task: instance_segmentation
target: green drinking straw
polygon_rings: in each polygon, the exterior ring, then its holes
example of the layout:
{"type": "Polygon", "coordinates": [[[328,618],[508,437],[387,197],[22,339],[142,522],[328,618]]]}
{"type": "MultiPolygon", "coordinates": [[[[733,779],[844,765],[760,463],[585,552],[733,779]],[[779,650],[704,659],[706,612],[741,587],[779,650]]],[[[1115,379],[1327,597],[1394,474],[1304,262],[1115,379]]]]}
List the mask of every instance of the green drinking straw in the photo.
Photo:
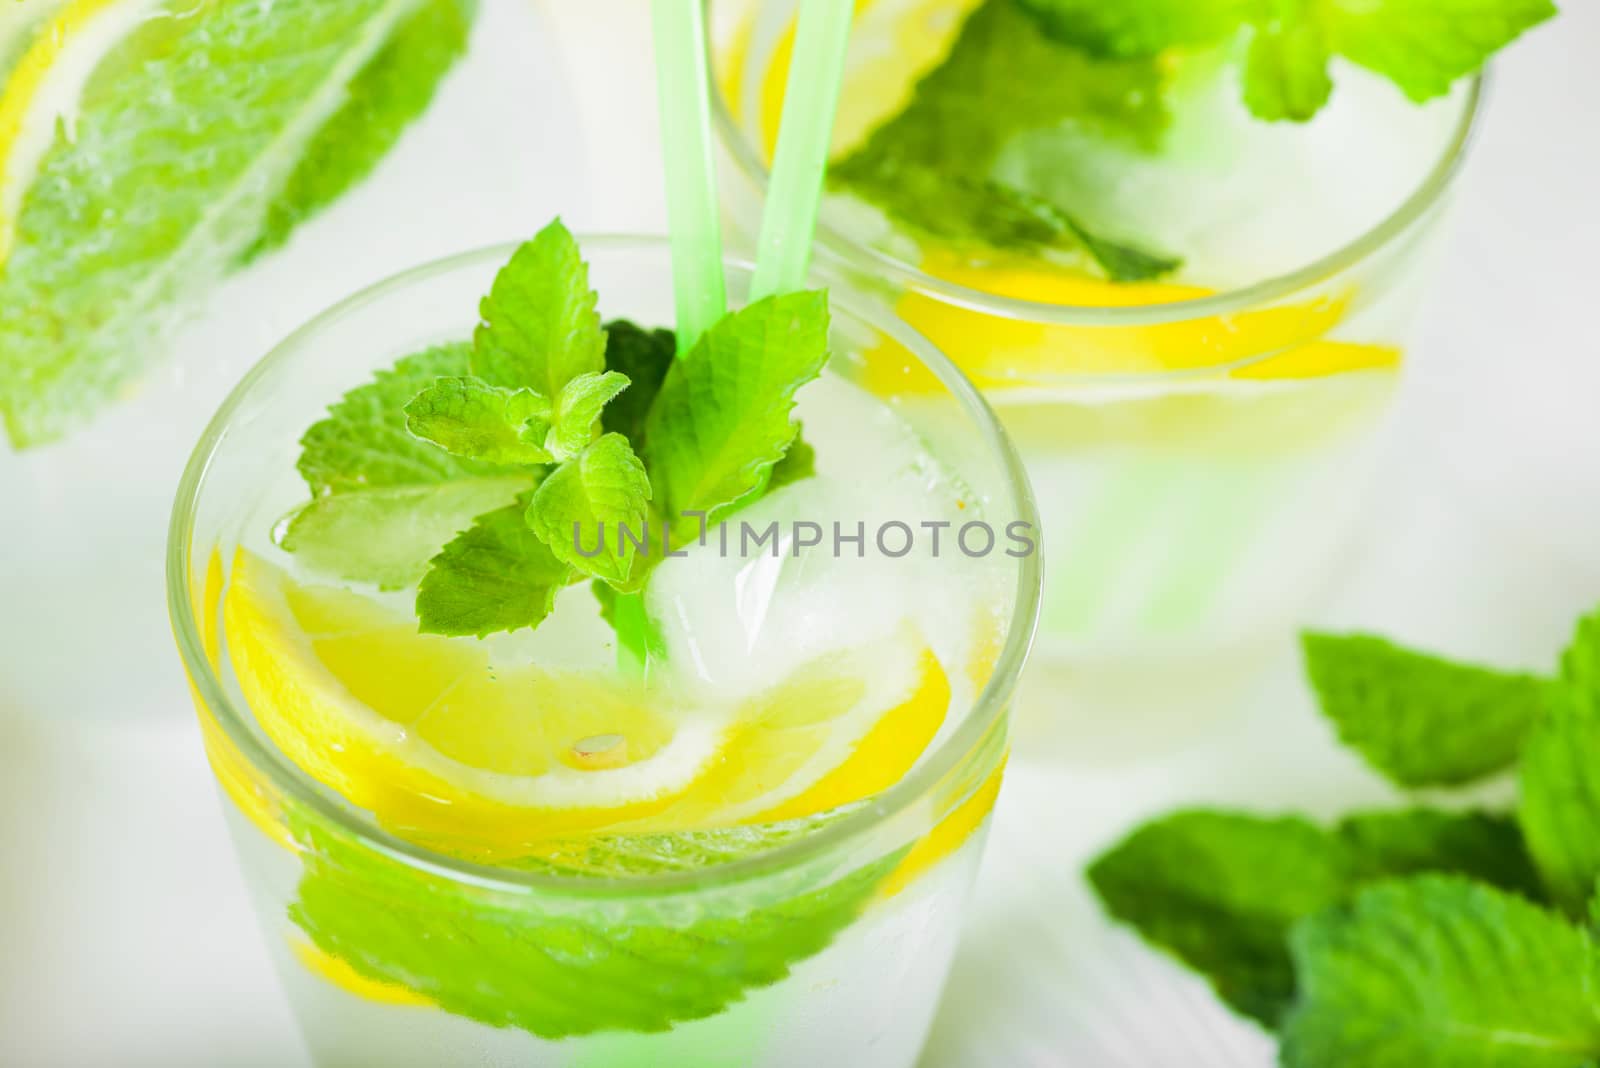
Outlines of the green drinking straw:
{"type": "Polygon", "coordinates": [[[854,11],[854,0],[800,0],[796,38],[781,118],[780,130],[759,242],[756,267],[749,296],[752,301],[775,294],[796,291],[804,286],[817,222],[854,11]]]}
{"type": "Polygon", "coordinates": [[[676,306],[678,353],[687,352],[699,337],[727,311],[711,127],[709,70],[702,0],[653,0],[653,24],[661,134],[666,183],[676,306]]]}

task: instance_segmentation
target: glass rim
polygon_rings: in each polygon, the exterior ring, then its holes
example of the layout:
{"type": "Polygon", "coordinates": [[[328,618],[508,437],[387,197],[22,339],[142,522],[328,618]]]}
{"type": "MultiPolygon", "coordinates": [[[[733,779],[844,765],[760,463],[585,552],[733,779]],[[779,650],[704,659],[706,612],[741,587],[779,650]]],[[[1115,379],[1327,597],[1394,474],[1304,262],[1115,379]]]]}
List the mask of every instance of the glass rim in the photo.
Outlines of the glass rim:
{"type": "MultiPolygon", "coordinates": [[[[890,253],[849,236],[820,216],[817,225],[817,248],[846,265],[867,269],[891,279],[903,290],[930,296],[964,310],[1010,319],[1054,325],[1097,327],[1150,326],[1231,315],[1274,302],[1330,279],[1382,250],[1424,216],[1451,186],[1477,134],[1490,81],[1488,68],[1470,79],[1456,124],[1444,149],[1418,185],[1387,215],[1338,248],[1297,268],[1251,284],[1200,297],[1157,304],[1122,306],[1062,304],[1003,296],[936,277],[890,253]]],[[[716,69],[714,40],[707,47],[714,123],[736,166],[766,194],[770,176],[768,166],[733,116],[716,69]]],[[[1134,376],[1140,378],[1168,376],[1179,372],[1157,371],[1134,376]]],[[[703,0],[709,16],[714,0],[703,0]]]]}
{"type": "MultiPolygon", "coordinates": [[[[389,860],[437,877],[492,891],[525,893],[531,890],[571,899],[627,899],[714,889],[795,868],[902,816],[982,748],[990,730],[1005,717],[1034,637],[1041,601],[1042,567],[1038,550],[1017,560],[1015,595],[1005,642],[991,675],[961,723],[902,779],[818,832],[753,856],[696,870],[627,877],[575,877],[511,871],[439,853],[392,834],[337,792],[312,778],[261,732],[248,708],[232,699],[205,650],[192,596],[193,534],[201,492],[214,457],[239,412],[265,379],[321,330],[394,293],[466,266],[504,262],[519,245],[513,242],[479,248],[421,264],[363,288],[317,314],[272,347],[233,388],[206,426],[179,481],[168,530],[166,577],[168,609],[181,659],[195,693],[248,765],[283,795],[305,806],[389,860]]],[[[978,426],[999,466],[1018,519],[1040,526],[1036,505],[1021,457],[982,395],[947,357],[879,301],[845,299],[847,313],[901,343],[938,377],[978,426]]],[[[578,236],[584,251],[669,251],[668,238],[630,233],[578,236]]],[[[724,256],[726,265],[747,271],[754,266],[742,257],[724,256]]]]}

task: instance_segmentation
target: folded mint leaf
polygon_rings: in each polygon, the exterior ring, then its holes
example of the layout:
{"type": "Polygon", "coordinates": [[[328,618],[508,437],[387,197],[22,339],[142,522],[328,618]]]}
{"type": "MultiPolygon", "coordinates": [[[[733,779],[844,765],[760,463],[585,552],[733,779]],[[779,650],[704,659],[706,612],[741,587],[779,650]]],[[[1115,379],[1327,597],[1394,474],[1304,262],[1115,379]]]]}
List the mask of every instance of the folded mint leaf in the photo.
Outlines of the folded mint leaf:
{"type": "Polygon", "coordinates": [[[466,51],[468,37],[477,8],[476,0],[428,0],[396,29],[388,41],[347,88],[345,105],[323,125],[269,210],[259,238],[244,258],[248,261],[284,243],[292,231],[367,177],[396,143],[409,125],[428,108],[442,79],[466,51]]]}
{"type": "Polygon", "coordinates": [[[1559,13],[1552,0],[1327,0],[1321,6],[1334,50],[1352,61],[1392,80],[1410,99],[1420,102],[1445,94],[1458,79],[1480,71],[1490,57],[1527,30],[1559,13]]]}
{"type": "Polygon", "coordinates": [[[767,486],[769,492],[783,486],[815,476],[815,450],[803,438],[803,424],[797,424],[797,433],[783,457],[772,469],[767,486]]]}
{"type": "Polygon", "coordinates": [[[550,463],[555,459],[549,451],[527,438],[542,439],[553,415],[551,401],[528,389],[509,390],[470,376],[438,378],[404,406],[407,429],[415,436],[436,445],[455,456],[504,465],[534,465],[550,463]]]}
{"type": "Polygon", "coordinates": [[[647,415],[676,355],[676,340],[673,331],[664,329],[647,330],[625,320],[617,320],[607,324],[606,369],[626,375],[630,387],[605,407],[601,416],[603,432],[622,433],[638,448],[642,448],[647,415]]]}
{"type": "Polygon", "coordinates": [[[475,334],[471,373],[495,385],[513,389],[528,388],[550,399],[559,396],[566,383],[581,374],[605,371],[606,337],[596,310],[597,296],[589,284],[588,267],[573,236],[558,219],[517,250],[508,264],[500,270],[480,308],[481,322],[475,334]]]}
{"type": "MultiPolygon", "coordinates": [[[[749,993],[784,979],[795,964],[819,952],[859,915],[901,854],[890,855],[836,879],[818,876],[759,884],[766,890],[745,902],[727,895],[689,900],[669,918],[644,907],[578,911],[550,904],[538,894],[491,894],[406,866],[367,850],[334,828],[304,820],[295,835],[306,844],[304,873],[288,916],[317,946],[370,979],[402,985],[425,996],[447,1012],[493,1026],[515,1027],[548,1040],[604,1032],[650,1033],[714,1015],[749,993]]],[[[699,833],[693,842],[667,843],[659,836],[635,846],[615,837],[581,861],[584,871],[559,871],[580,878],[599,864],[622,876],[676,868],[686,859],[699,871],[709,862],[771,848],[761,827],[699,833]]],[[[794,830],[775,824],[778,838],[794,830]]]]}
{"type": "Polygon", "coordinates": [[[417,588],[416,609],[422,633],[485,638],[489,634],[536,627],[551,612],[557,593],[577,577],[526,524],[524,515],[531,494],[524,494],[513,504],[482,515],[437,553],[417,588]]]}
{"type": "Polygon", "coordinates": [[[1016,0],[1055,39],[1099,56],[1129,58],[1154,57],[1171,48],[1208,44],[1222,39],[1239,28],[1255,8],[1250,0],[1078,0],[1016,0]]]}
{"type": "Polygon", "coordinates": [[[404,406],[439,378],[467,374],[471,346],[458,344],[435,347],[399,360],[392,369],[377,372],[371,382],[350,391],[304,434],[298,468],[311,490],[313,498],[274,532],[279,546],[300,556],[309,566],[349,580],[398,589],[416,581],[440,546],[482,513],[509,502],[536,482],[526,469],[458,457],[409,433],[404,406]]]}
{"type": "Polygon", "coordinates": [[[1548,681],[1537,676],[1465,665],[1414,651],[1375,636],[1307,633],[1302,637],[1307,671],[1324,715],[1332,721],[1342,740],[1392,781],[1407,787],[1462,785],[1504,770],[1515,762],[1529,731],[1542,714],[1550,691],[1548,681]]]}
{"type": "Polygon", "coordinates": [[[532,475],[520,473],[508,476],[386,487],[317,497],[290,514],[274,531],[276,544],[312,570],[390,590],[406,589],[423,577],[429,561],[445,543],[470,524],[473,518],[512,500],[535,484],[532,475]]]}
{"type": "Polygon", "coordinates": [[[819,375],[830,352],[828,299],[823,292],[801,292],[767,298],[723,318],[670,368],[647,419],[644,455],[658,506],[674,524],[688,511],[706,512],[710,523],[767,486],[772,468],[782,459],[799,430],[791,415],[798,389],[819,375]]]}
{"type": "Polygon", "coordinates": [[[1590,1068],[1600,1061],[1600,950],[1588,932],[1518,896],[1456,877],[1428,876],[1365,888],[1351,901],[1299,922],[1290,938],[1301,997],[1283,1027],[1282,1064],[1287,1068],[1457,1068],[1471,1064],[1499,1068],[1590,1068]]]}
{"type": "Polygon", "coordinates": [[[547,446],[558,459],[565,460],[578,455],[595,439],[604,409],[610,402],[629,387],[630,383],[626,375],[614,370],[601,373],[586,372],[570,380],[555,401],[547,446]]]}
{"type": "Polygon", "coordinates": [[[553,470],[534,493],[525,512],[526,525],[546,543],[554,556],[581,574],[622,586],[629,582],[639,549],[631,538],[646,539],[652,488],[644,466],[622,434],[606,434],[592,443],[579,455],[553,470]]]}
{"type": "Polygon", "coordinates": [[[1251,41],[1244,72],[1244,101],[1253,115],[1265,121],[1308,121],[1327,103],[1333,90],[1329,67],[1332,56],[1324,29],[1318,20],[1307,17],[1296,21],[1275,21],[1258,25],[1251,41]]]}
{"type": "Polygon", "coordinates": [[[1592,897],[1600,874],[1600,685],[1594,669],[1600,660],[1600,613],[1582,619],[1563,659],[1561,681],[1546,718],[1532,731],[1523,752],[1519,780],[1520,799],[1519,816],[1529,846],[1553,900],[1572,914],[1580,915],[1592,897]]]}
{"type": "Polygon", "coordinates": [[[1292,1002],[1296,982],[1286,940],[1293,922],[1343,900],[1361,886],[1374,881],[1428,871],[1466,874],[1517,890],[1527,889],[1534,879],[1514,824],[1500,817],[1416,810],[1355,815],[1330,831],[1299,818],[1269,818],[1209,811],[1179,812],[1143,826],[1089,867],[1088,878],[1110,914],[1208,979],[1223,1000],[1240,1013],[1275,1028],[1292,1002]]]}
{"type": "Polygon", "coordinates": [[[1047,201],[992,178],[976,178],[935,169],[892,154],[854,156],[835,169],[835,176],[851,189],[908,228],[954,245],[1015,251],[1078,250],[1086,253],[1115,281],[1144,281],[1174,271],[1182,262],[1094,232],[1047,201]]]}

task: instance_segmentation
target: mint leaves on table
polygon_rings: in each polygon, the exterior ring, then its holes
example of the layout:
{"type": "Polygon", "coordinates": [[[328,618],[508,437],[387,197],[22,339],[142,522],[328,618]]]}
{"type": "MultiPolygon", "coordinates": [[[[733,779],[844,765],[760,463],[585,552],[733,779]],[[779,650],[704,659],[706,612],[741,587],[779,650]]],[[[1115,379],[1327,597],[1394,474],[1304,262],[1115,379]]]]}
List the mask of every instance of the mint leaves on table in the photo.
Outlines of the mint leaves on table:
{"type": "Polygon", "coordinates": [[[1561,678],[1549,713],[1530,734],[1521,760],[1519,817],[1554,902],[1574,915],[1582,914],[1593,895],[1600,876],[1600,669],[1600,613],[1584,618],[1563,658],[1561,678]]]}
{"type": "Polygon", "coordinates": [[[1302,640],[1307,674],[1325,716],[1334,724],[1342,741],[1397,784],[1406,787],[1461,785],[1505,769],[1514,764],[1531,727],[1546,708],[1551,685],[1539,676],[1464,665],[1402,647],[1377,636],[1307,633],[1302,640]]]}
{"type": "MultiPolygon", "coordinates": [[[[477,637],[539,625],[567,585],[594,578],[616,593],[637,593],[659,555],[646,550],[651,529],[719,518],[768,491],[772,480],[805,477],[814,462],[791,416],[796,390],[819,374],[829,354],[827,297],[812,291],[769,298],[726,316],[676,359],[673,334],[618,322],[603,328],[587,266],[572,235],[557,221],[519,248],[494,280],[472,342],[438,347],[407,358],[350,393],[305,435],[300,465],[314,498],[279,527],[278,543],[316,568],[390,589],[418,583],[417,612],[423,632],[477,637]]],[[[625,647],[647,648],[650,629],[638,606],[601,597],[625,647]]]]}
{"type": "Polygon", "coordinates": [[[1291,939],[1295,970],[1304,988],[1302,1000],[1283,1026],[1282,1064],[1289,1068],[1459,1068],[1464,1065],[1493,1065],[1497,1068],[1590,1068],[1600,1057],[1600,948],[1592,933],[1524,899],[1466,879],[1430,876],[1375,886],[1349,902],[1300,923],[1291,939]]]}
{"type": "Polygon", "coordinates": [[[1600,611],[1580,621],[1555,678],[1457,665],[1367,636],[1307,635],[1307,663],[1322,706],[1348,742],[1402,786],[1456,786],[1516,765],[1520,798],[1515,814],[1455,814],[1422,809],[1359,813],[1326,831],[1304,820],[1207,811],[1177,813],[1144,826],[1093,864],[1087,876],[1110,913],[1205,976],[1229,1006],[1281,1032],[1285,1068],[1453,1068],[1468,1063],[1510,1068],[1591,1068],[1600,1062],[1600,948],[1590,924],[1600,915],[1600,622],[1600,611]]]}
{"type": "MultiPolygon", "coordinates": [[[[665,912],[646,903],[603,906],[560,894],[492,892],[422,871],[373,852],[327,823],[307,819],[297,829],[305,868],[289,917],[316,945],[369,979],[402,984],[448,1011],[491,1026],[517,1027],[547,1040],[606,1031],[655,1032],[718,1013],[753,989],[785,979],[794,964],[822,950],[854,920],[904,853],[893,854],[838,877],[803,871],[753,883],[747,891],[689,898],[665,912]]],[[[568,853],[544,854],[521,866],[576,879],[625,877],[689,869],[701,871],[815,832],[818,820],[838,817],[833,814],[785,823],[670,835],[604,836],[588,840],[568,853]]]]}
{"type": "Polygon", "coordinates": [[[1102,60],[1049,39],[1013,0],[986,0],[965,22],[947,59],[918,83],[911,104],[875,131],[864,145],[831,168],[831,179],[912,229],[947,242],[1008,250],[1048,250],[1085,255],[1114,280],[1134,281],[1173,271],[1179,262],[1099,232],[1064,208],[1000,180],[994,171],[1003,149],[1021,134],[1070,124],[1104,133],[1146,148],[1155,147],[1168,120],[1162,101],[1163,75],[1154,60],[1102,60]]]}
{"type": "Polygon", "coordinates": [[[1097,56],[1130,59],[1154,57],[1171,49],[1204,46],[1225,41],[1249,27],[1251,41],[1243,78],[1244,98],[1254,115],[1269,120],[1309,121],[1326,102],[1333,87],[1327,68],[1336,54],[1393,81],[1412,100],[1422,102],[1445,94],[1457,80],[1480,70],[1490,57],[1525,31],[1558,13],[1552,0],[1178,0],[1127,0],[1114,4],[1096,0],[1017,0],[1050,36],[1097,56]]]}
{"type": "Polygon", "coordinates": [[[1276,1027],[1293,1000],[1295,981],[1286,939],[1294,922],[1347,899],[1360,887],[1383,879],[1423,872],[1460,873],[1519,892],[1536,892],[1537,881],[1514,823],[1502,817],[1418,809],[1394,813],[1358,813],[1328,830],[1301,818],[1267,818],[1202,810],[1175,813],[1143,827],[1092,865],[1087,876],[1111,915],[1136,927],[1145,938],[1208,978],[1222,999],[1241,1013],[1276,1027]]]}

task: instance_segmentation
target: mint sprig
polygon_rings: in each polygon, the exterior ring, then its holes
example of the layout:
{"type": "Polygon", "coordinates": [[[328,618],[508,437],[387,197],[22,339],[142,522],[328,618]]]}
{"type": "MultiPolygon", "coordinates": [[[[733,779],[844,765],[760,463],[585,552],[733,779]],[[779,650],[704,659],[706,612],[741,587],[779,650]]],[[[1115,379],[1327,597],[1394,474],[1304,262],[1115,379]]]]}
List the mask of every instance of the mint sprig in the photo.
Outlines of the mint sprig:
{"type": "Polygon", "coordinates": [[[1423,872],[1459,873],[1519,892],[1536,892],[1538,883],[1514,823],[1506,818],[1474,813],[1456,814],[1420,809],[1402,812],[1357,814],[1327,830],[1299,817],[1269,818],[1202,810],[1176,813],[1143,827],[1092,865],[1087,876],[1110,914],[1206,977],[1222,999],[1237,1011],[1275,1027],[1293,1002],[1295,979],[1286,941],[1294,922],[1348,899],[1360,887],[1380,880],[1423,872]]]}
{"type": "MultiPolygon", "coordinates": [[[[394,588],[418,582],[417,613],[424,632],[477,637],[540,625],[564,587],[591,578],[628,595],[640,591],[659,555],[662,516],[677,524],[691,511],[721,517],[780,483],[809,475],[815,460],[790,415],[797,390],[819,374],[828,354],[828,305],[823,293],[790,294],[761,301],[710,326],[693,349],[676,360],[673,333],[616,323],[604,330],[578,243],[558,220],[520,248],[495,278],[471,344],[443,346],[405,359],[347,395],[306,435],[300,467],[315,497],[280,528],[279,544],[316,568],[394,588]]],[[[653,629],[639,604],[602,597],[625,647],[651,650],[653,629]]]]}
{"type": "Polygon", "coordinates": [[[1257,118],[1306,122],[1323,107],[1332,90],[1327,63],[1337,54],[1390,80],[1414,101],[1423,102],[1445,94],[1457,80],[1480,70],[1490,57],[1526,31],[1558,13],[1552,0],[1193,0],[1126,0],[1114,4],[1093,0],[1017,0],[1050,36],[1097,56],[1127,59],[1153,58],[1169,50],[1216,44],[1248,29],[1252,42],[1242,81],[1245,101],[1257,118]]]}
{"type": "Polygon", "coordinates": [[[1203,974],[1232,1007],[1282,1032],[1281,1063],[1288,1068],[1445,1068],[1474,1064],[1511,1068],[1591,1068],[1600,1062],[1600,951],[1590,926],[1600,914],[1600,764],[1600,618],[1600,611],[1579,622],[1556,678],[1492,671],[1415,653],[1378,638],[1307,635],[1307,660],[1327,713],[1374,764],[1407,786],[1456,784],[1516,762],[1521,800],[1513,816],[1407,811],[1359,814],[1325,833],[1302,819],[1269,820],[1241,814],[1179,813],[1147,825],[1095,863],[1089,877],[1111,914],[1203,974]]]}

